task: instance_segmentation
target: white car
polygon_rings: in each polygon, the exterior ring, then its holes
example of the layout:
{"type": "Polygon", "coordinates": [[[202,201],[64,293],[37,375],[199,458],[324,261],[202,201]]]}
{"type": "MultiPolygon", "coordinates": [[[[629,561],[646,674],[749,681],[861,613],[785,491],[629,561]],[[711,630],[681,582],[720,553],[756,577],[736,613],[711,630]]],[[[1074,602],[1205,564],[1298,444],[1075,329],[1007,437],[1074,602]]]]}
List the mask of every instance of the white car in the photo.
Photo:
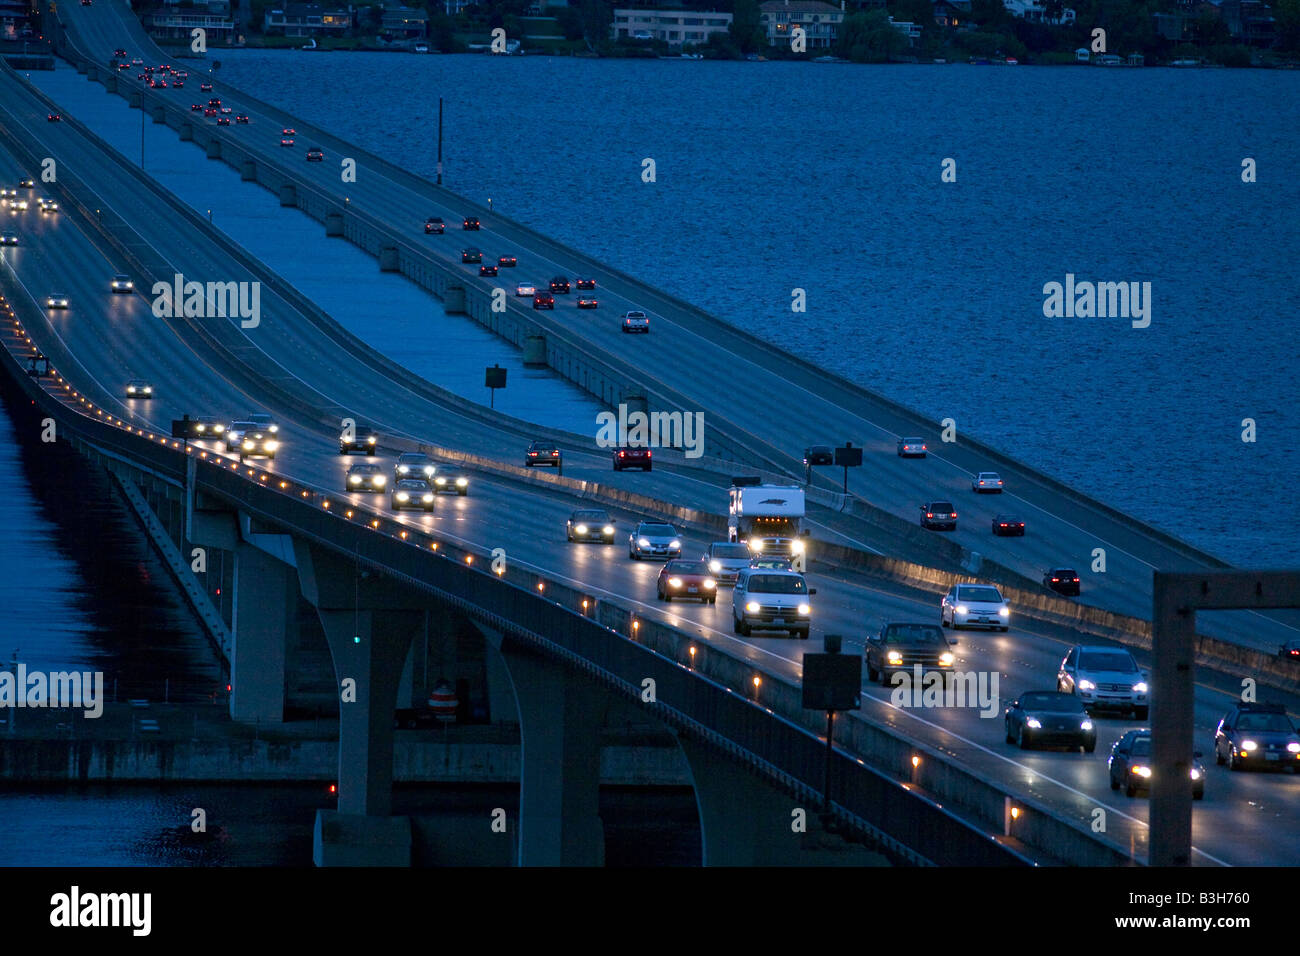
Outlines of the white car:
{"type": "Polygon", "coordinates": [[[530,297],[535,295],[536,289],[533,284],[521,283],[516,286],[516,296],[521,297],[530,297]]]}
{"type": "Polygon", "coordinates": [[[1002,493],[1004,484],[1003,480],[997,473],[989,472],[980,472],[972,479],[971,486],[972,490],[978,493],[1002,493]]]}
{"type": "Polygon", "coordinates": [[[143,380],[132,380],[127,383],[126,390],[127,397],[132,398],[152,398],[154,393],[153,385],[143,380]]]}
{"type": "Polygon", "coordinates": [[[1150,698],[1149,675],[1141,669],[1130,651],[1125,647],[1077,646],[1070,650],[1058,669],[1057,691],[1077,695],[1089,711],[1107,709],[1127,711],[1132,710],[1137,720],[1146,720],[1149,712],[1150,698]]]}
{"type": "Polygon", "coordinates": [[[644,312],[636,311],[629,311],[623,315],[621,322],[621,328],[624,333],[633,333],[637,332],[648,333],[650,326],[649,320],[644,312]]]}
{"type": "Polygon", "coordinates": [[[111,291],[115,293],[122,292],[132,292],[134,288],[133,282],[127,275],[121,274],[116,274],[111,281],[111,291]]]}
{"type": "Polygon", "coordinates": [[[630,559],[640,560],[646,557],[681,558],[681,536],[671,524],[642,520],[628,536],[628,554],[630,559]]]}
{"type": "Polygon", "coordinates": [[[57,202],[51,199],[42,197],[38,201],[40,209],[43,214],[57,212],[59,208],[57,202]]]}
{"type": "Polygon", "coordinates": [[[793,571],[747,568],[738,572],[733,592],[733,632],[747,637],[754,628],[787,630],[793,638],[808,639],[811,624],[809,596],[817,592],[809,588],[803,575],[793,571]]]}
{"type": "Polygon", "coordinates": [[[971,584],[959,584],[953,586],[944,597],[941,604],[941,625],[957,629],[968,627],[986,627],[1006,632],[1009,628],[1010,609],[997,587],[991,585],[971,584]]]}
{"type": "Polygon", "coordinates": [[[51,293],[46,300],[46,307],[49,309],[67,309],[69,306],[69,300],[67,295],[62,293],[51,293]]]}

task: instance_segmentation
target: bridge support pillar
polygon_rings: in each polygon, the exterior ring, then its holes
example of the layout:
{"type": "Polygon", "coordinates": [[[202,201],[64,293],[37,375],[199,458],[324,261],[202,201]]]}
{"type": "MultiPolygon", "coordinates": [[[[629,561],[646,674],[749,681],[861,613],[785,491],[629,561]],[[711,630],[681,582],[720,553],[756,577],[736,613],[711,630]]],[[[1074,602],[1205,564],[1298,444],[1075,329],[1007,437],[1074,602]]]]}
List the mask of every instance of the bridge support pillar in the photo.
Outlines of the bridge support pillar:
{"type": "Polygon", "coordinates": [[[285,700],[285,667],[287,639],[296,600],[296,585],[291,568],[255,547],[242,543],[236,546],[233,597],[233,639],[229,657],[231,681],[230,716],[236,722],[283,723],[285,700]]]}
{"type": "Polygon", "coordinates": [[[297,207],[297,197],[296,186],[290,182],[286,182],[281,184],[279,191],[279,202],[282,207],[297,207]]]}
{"type": "Polygon", "coordinates": [[[152,122],[156,124],[165,124],[166,118],[165,111],[165,107],[161,106],[151,107],[150,111],[152,122]]]}
{"type": "Polygon", "coordinates": [[[205,146],[206,154],[207,158],[212,159],[220,159],[222,154],[221,149],[221,140],[214,136],[209,138],[205,146]]]}
{"type": "Polygon", "coordinates": [[[141,108],[142,96],[138,90],[133,90],[129,92],[128,98],[129,106],[132,108],[141,108]]]}
{"type": "Polygon", "coordinates": [[[325,221],[325,233],[327,237],[344,237],[344,217],[342,212],[338,211],[331,211],[326,214],[325,221]]]}
{"type": "Polygon", "coordinates": [[[183,121],[179,129],[179,137],[181,141],[193,141],[193,124],[183,121]]]}
{"type": "Polygon", "coordinates": [[[444,311],[448,314],[464,314],[466,310],[466,294],[463,286],[447,286],[443,299],[444,311]]]}
{"type": "Polygon", "coordinates": [[[257,181],[257,169],[255,160],[248,159],[243,161],[240,168],[241,181],[257,181]]]}
{"type": "Polygon", "coordinates": [[[105,75],[104,84],[107,92],[112,93],[117,93],[117,76],[114,74],[105,75]]]}
{"type": "Polygon", "coordinates": [[[378,256],[379,262],[379,267],[381,272],[396,272],[400,271],[400,265],[398,249],[395,245],[382,245],[378,256]]]}
{"type": "Polygon", "coordinates": [[[521,778],[519,834],[519,865],[524,866],[601,866],[604,862],[604,832],[599,813],[600,735],[609,701],[604,689],[559,664],[508,644],[501,649],[518,706],[521,743],[521,778]]]}
{"type": "Polygon", "coordinates": [[[526,336],[523,343],[523,364],[528,367],[547,367],[547,347],[545,335],[535,333],[526,336]]]}

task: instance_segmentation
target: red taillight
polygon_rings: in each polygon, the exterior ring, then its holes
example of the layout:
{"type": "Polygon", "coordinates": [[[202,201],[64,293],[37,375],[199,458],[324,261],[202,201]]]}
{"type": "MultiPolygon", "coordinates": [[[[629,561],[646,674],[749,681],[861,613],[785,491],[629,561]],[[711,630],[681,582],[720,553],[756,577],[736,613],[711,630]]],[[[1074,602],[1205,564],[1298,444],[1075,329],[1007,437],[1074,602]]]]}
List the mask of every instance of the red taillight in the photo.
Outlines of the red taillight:
{"type": "Polygon", "coordinates": [[[622,451],[619,452],[619,457],[622,458],[626,456],[626,452],[622,451]]]}
{"type": "Polygon", "coordinates": [[[1052,583],[1059,583],[1059,579],[1055,577],[1051,578],[1052,583]]]}
{"type": "Polygon", "coordinates": [[[645,455],[645,457],[650,458],[652,454],[650,450],[646,450],[645,455]]]}
{"type": "Polygon", "coordinates": [[[957,513],[956,512],[952,512],[954,513],[951,513],[951,517],[955,519],[957,517],[957,513]]]}
{"type": "Polygon", "coordinates": [[[926,516],[928,518],[932,518],[933,516],[933,514],[931,513],[927,513],[926,516]]]}

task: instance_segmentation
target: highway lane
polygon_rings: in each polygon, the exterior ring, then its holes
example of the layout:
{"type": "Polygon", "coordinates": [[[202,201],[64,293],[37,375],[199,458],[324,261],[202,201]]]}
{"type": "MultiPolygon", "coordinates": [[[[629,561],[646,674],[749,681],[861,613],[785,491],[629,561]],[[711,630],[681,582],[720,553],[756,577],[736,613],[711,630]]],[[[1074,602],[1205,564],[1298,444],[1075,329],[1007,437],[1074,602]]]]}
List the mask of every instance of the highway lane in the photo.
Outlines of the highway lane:
{"type": "MultiPolygon", "coordinates": [[[[592,342],[670,380],[680,390],[695,388],[700,408],[719,411],[794,455],[811,441],[851,435],[868,450],[870,467],[851,477],[851,487],[865,498],[910,521],[916,519],[916,505],[930,497],[954,499],[962,516],[956,538],[964,545],[1036,578],[1046,565],[1073,564],[1084,575],[1087,600],[1126,613],[1147,617],[1150,606],[1150,572],[1153,567],[1189,567],[1187,555],[1152,540],[1140,529],[1084,506],[1065,503],[1029,475],[1003,469],[1011,490],[990,502],[974,499],[969,489],[969,474],[988,465],[960,447],[942,446],[930,428],[931,448],[945,447],[925,462],[903,462],[894,457],[894,438],[918,429],[886,408],[844,410],[841,394],[785,384],[744,356],[725,350],[730,343],[712,342],[662,298],[607,274],[597,273],[602,310],[582,313],[566,302],[552,318],[584,333],[592,342]],[[618,332],[612,316],[628,307],[642,307],[655,317],[655,332],[649,337],[627,337],[618,332]],[[1004,510],[1018,513],[1030,523],[1028,539],[994,539],[988,529],[992,516],[1004,510]],[[723,369],[750,389],[719,389],[714,384],[723,369]],[[1093,548],[1107,549],[1107,573],[1091,572],[1093,548]],[[790,402],[753,402],[754,392],[790,396],[790,402]]],[[[455,223],[466,210],[465,204],[448,203],[438,191],[414,186],[411,179],[363,164],[357,184],[340,184],[333,159],[356,151],[297,121],[299,149],[280,150],[278,131],[285,114],[266,113],[224,90],[225,100],[249,111],[254,120],[248,127],[230,127],[225,133],[254,146],[266,162],[283,163],[286,155],[317,185],[396,224],[403,234],[424,240],[420,226],[425,214],[439,214],[455,223]],[[327,163],[305,164],[300,153],[314,143],[326,148],[327,163]]],[[[560,249],[535,243],[498,217],[484,217],[485,231],[428,238],[430,250],[453,263],[462,243],[472,242],[491,254],[510,253],[520,257],[517,279],[544,280],[556,272],[573,276],[560,249]]],[[[1204,629],[1268,650],[1294,632],[1295,615],[1285,615],[1286,625],[1273,624],[1257,614],[1206,615],[1204,629]]],[[[181,91],[158,91],[180,102],[193,101],[190,85],[181,91]]]]}
{"type": "MultiPolygon", "coordinates": [[[[576,503],[562,495],[522,492],[509,482],[479,476],[469,499],[441,498],[436,516],[406,515],[402,522],[465,541],[484,552],[504,545],[510,557],[634,607],[643,615],[696,630],[702,642],[740,652],[765,672],[797,677],[804,643],[777,637],[738,638],[728,632],[729,597],[724,594],[716,606],[659,605],[653,600],[655,565],[628,561],[622,542],[611,548],[564,543],[563,518],[576,503]]],[[[186,391],[222,408],[253,401],[230,387],[219,374],[189,359],[185,343],[158,327],[150,335],[126,334],[131,322],[149,318],[143,297],[112,296],[96,277],[118,271],[92,248],[70,221],[48,218],[30,223],[31,242],[15,265],[30,288],[62,285],[80,302],[106,304],[102,312],[89,304],[74,316],[54,316],[52,324],[75,345],[107,392],[132,374],[150,374],[150,361],[176,361],[195,374],[186,391]],[[94,342],[111,343],[111,348],[93,351],[94,342]]],[[[1008,781],[1083,819],[1093,806],[1107,807],[1113,829],[1143,818],[1145,802],[1118,800],[1105,784],[1104,751],[1131,722],[1101,719],[1102,739],[1096,755],[1020,754],[1001,741],[1000,719],[982,719],[968,710],[899,710],[884,704],[889,692],[869,686],[866,713],[926,742],[968,766],[1008,781]]],[[[1197,808],[1197,844],[1212,857],[1238,863],[1277,855],[1276,831],[1294,826],[1294,813],[1259,824],[1257,807],[1295,806],[1295,778],[1220,773],[1210,786],[1210,796],[1197,808]]],[[[938,596],[900,592],[818,567],[811,579],[818,588],[816,636],[830,629],[851,635],[849,647],[860,649],[859,637],[889,618],[934,620],[938,596]]],[[[1009,635],[962,635],[957,648],[962,668],[1000,673],[1003,699],[1021,690],[1051,688],[1057,662],[1076,635],[1020,624],[1009,635]]],[[[287,425],[285,454],[268,469],[328,488],[340,489],[345,462],[334,453],[328,436],[287,425]]],[[[127,403],[138,420],[162,427],[186,406],[176,392],[162,391],[154,402],[127,403]]],[[[1198,739],[1205,739],[1230,697],[1224,689],[1198,689],[1198,739]]],[[[380,496],[339,495],[340,500],[385,510],[380,496]]],[[[704,551],[706,540],[687,532],[688,553],[704,551]]],[[[620,511],[618,522],[626,530],[637,516],[620,511]]],[[[1142,828],[1130,823],[1139,846],[1142,828]]]]}

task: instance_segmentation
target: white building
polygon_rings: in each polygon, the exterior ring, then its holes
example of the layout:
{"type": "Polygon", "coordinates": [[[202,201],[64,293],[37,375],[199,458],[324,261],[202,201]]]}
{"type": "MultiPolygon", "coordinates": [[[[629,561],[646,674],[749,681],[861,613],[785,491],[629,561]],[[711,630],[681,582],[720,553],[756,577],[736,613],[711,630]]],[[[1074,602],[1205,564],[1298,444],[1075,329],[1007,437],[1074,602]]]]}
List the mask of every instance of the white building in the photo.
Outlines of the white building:
{"type": "Polygon", "coordinates": [[[1049,18],[1040,0],[1003,0],[1005,8],[1015,16],[1027,21],[1053,25],[1070,24],[1074,23],[1076,18],[1075,10],[1071,8],[1063,8],[1060,18],[1055,19],[1049,18]]]}
{"type": "Polygon", "coordinates": [[[760,4],[761,20],[770,46],[780,45],[789,46],[794,28],[803,27],[807,49],[827,48],[833,45],[838,35],[838,29],[846,16],[842,1],[839,7],[817,0],[771,0],[760,4]]]}
{"type": "Polygon", "coordinates": [[[673,46],[684,44],[705,44],[714,33],[726,33],[733,20],[733,14],[716,12],[646,9],[615,9],[611,30],[614,39],[646,37],[664,41],[673,46]]]}

